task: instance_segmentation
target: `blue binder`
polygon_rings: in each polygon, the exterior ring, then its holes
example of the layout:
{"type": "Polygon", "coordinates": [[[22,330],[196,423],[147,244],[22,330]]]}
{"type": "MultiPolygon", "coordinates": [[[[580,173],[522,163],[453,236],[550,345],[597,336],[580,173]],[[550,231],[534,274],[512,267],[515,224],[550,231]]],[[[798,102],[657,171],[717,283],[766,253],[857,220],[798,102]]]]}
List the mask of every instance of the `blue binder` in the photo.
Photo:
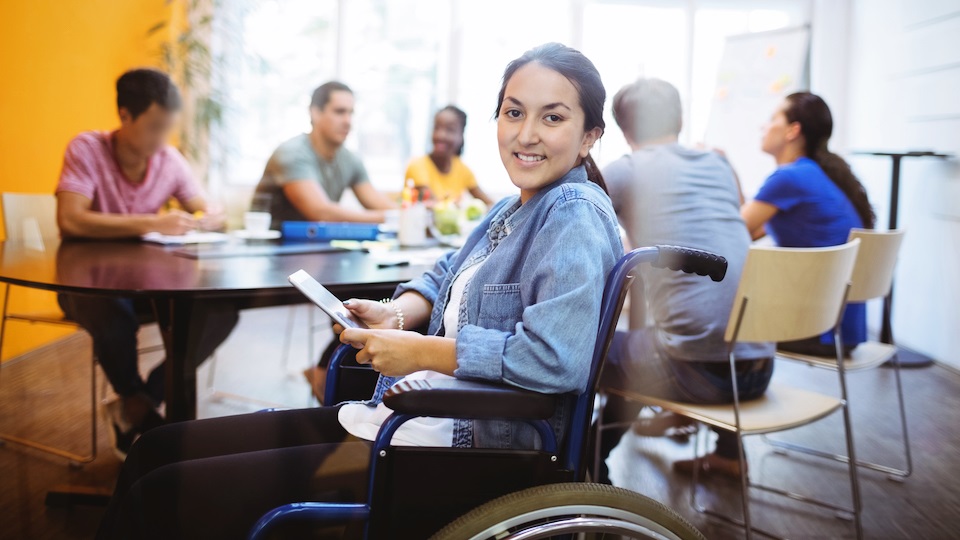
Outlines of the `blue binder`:
{"type": "Polygon", "coordinates": [[[281,226],[282,235],[284,240],[293,241],[316,242],[328,242],[332,240],[376,240],[379,230],[378,224],[327,222],[284,221],[281,226]]]}

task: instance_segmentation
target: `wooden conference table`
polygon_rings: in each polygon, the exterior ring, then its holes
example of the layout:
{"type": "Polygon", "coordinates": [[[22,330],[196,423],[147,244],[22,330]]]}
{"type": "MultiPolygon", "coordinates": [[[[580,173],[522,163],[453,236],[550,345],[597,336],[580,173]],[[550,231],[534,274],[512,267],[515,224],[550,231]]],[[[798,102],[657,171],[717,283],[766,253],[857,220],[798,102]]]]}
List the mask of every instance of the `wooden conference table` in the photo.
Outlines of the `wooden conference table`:
{"type": "Polygon", "coordinates": [[[193,333],[204,331],[191,324],[190,309],[194,302],[207,300],[230,301],[242,309],[300,303],[306,299],[288,283],[287,276],[302,267],[339,297],[383,298],[391,295],[396,285],[419,275],[427,268],[422,260],[403,265],[379,263],[374,257],[363,251],[327,250],[323,252],[291,252],[282,244],[260,244],[251,249],[244,245],[230,244],[236,251],[232,255],[197,256],[196,247],[191,258],[190,248],[167,247],[134,241],[61,241],[57,239],[44,239],[41,246],[9,241],[0,243],[0,282],[38,289],[96,296],[142,298],[150,301],[158,318],[166,349],[166,415],[169,422],[196,418],[196,376],[194,366],[187,366],[185,359],[188,341],[193,333]]]}

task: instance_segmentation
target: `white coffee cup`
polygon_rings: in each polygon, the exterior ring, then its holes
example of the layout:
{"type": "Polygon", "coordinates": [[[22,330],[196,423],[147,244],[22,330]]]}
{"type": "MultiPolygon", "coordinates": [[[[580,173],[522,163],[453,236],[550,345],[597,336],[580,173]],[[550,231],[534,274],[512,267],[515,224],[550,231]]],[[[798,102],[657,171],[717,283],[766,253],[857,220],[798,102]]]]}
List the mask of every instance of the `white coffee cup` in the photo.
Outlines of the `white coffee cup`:
{"type": "Polygon", "coordinates": [[[384,211],[384,215],[385,217],[384,222],[381,227],[381,230],[385,232],[395,232],[399,231],[400,215],[400,209],[389,209],[384,211]]]}
{"type": "Polygon", "coordinates": [[[269,230],[271,223],[271,214],[268,212],[251,212],[253,211],[244,213],[244,226],[247,231],[256,232],[261,232],[269,230]]]}
{"type": "Polygon", "coordinates": [[[427,218],[427,208],[422,204],[417,203],[400,210],[399,219],[398,241],[401,246],[421,246],[425,244],[426,240],[426,229],[428,225],[427,218]]]}

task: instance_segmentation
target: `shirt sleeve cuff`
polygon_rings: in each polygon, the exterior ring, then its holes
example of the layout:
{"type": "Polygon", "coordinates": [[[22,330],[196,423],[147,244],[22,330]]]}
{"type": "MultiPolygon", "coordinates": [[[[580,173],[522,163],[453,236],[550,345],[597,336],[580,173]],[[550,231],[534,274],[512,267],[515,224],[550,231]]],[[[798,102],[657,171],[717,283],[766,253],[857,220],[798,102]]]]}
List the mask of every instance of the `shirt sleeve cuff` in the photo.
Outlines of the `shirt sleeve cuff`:
{"type": "Polygon", "coordinates": [[[62,192],[69,192],[78,194],[92,200],[95,195],[95,189],[90,185],[77,181],[65,180],[61,180],[58,185],[55,192],[58,194],[62,192]]]}
{"type": "Polygon", "coordinates": [[[421,295],[432,304],[435,304],[437,297],[437,293],[434,286],[433,288],[428,282],[422,278],[418,278],[409,282],[403,283],[399,285],[393,295],[393,299],[397,298],[405,292],[411,291],[419,293],[421,295]]]}
{"type": "Polygon", "coordinates": [[[457,378],[476,379],[499,382],[503,381],[503,353],[507,340],[511,334],[493,329],[486,329],[473,325],[466,325],[458,331],[456,349],[458,366],[454,373],[457,378]]]}

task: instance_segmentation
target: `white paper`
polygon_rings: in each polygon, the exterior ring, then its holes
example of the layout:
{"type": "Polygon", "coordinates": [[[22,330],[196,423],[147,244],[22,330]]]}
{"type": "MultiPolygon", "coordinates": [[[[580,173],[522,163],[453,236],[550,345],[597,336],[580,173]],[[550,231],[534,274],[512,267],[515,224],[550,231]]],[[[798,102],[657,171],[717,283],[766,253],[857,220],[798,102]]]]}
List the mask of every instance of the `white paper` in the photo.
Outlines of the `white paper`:
{"type": "Polygon", "coordinates": [[[226,234],[217,232],[192,232],[182,235],[166,235],[156,232],[146,233],[141,237],[143,241],[167,245],[195,244],[204,243],[214,243],[227,241],[230,237],[226,234]]]}

